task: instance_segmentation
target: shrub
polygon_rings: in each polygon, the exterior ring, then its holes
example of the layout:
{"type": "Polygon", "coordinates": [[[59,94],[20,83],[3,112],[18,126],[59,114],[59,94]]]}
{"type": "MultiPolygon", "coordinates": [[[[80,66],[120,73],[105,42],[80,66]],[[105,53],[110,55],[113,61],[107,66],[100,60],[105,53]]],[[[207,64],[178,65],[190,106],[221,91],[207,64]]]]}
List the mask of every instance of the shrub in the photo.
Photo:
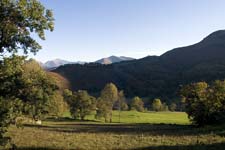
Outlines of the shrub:
{"type": "Polygon", "coordinates": [[[181,95],[185,101],[186,105],[186,112],[193,123],[198,125],[201,126],[209,124],[221,123],[225,122],[225,81],[215,81],[210,87],[206,82],[201,82],[195,83],[185,86],[181,89],[181,95]]]}

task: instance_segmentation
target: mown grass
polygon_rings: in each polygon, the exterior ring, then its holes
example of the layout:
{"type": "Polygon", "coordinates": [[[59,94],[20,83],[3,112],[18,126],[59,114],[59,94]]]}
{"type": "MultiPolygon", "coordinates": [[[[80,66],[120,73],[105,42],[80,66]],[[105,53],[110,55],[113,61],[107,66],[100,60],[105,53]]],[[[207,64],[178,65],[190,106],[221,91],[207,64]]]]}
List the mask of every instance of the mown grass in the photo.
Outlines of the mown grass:
{"type": "MultiPolygon", "coordinates": [[[[40,126],[36,125],[26,125],[23,129],[12,126],[10,127],[9,134],[12,138],[12,142],[16,145],[18,150],[32,150],[36,149],[47,150],[62,150],[89,149],[93,150],[98,149],[152,149],[180,149],[187,150],[191,149],[198,150],[213,149],[222,150],[225,146],[225,126],[208,127],[198,128],[189,124],[187,117],[184,113],[173,113],[169,112],[155,113],[152,112],[148,113],[140,113],[131,111],[133,112],[122,112],[121,117],[121,123],[117,123],[118,121],[116,115],[119,112],[114,112],[114,123],[105,123],[100,120],[87,121],[83,122],[69,119],[49,120],[44,121],[43,125],[40,126]],[[151,119],[147,117],[152,117],[151,119]]],[[[92,116],[88,116],[87,119],[91,119],[92,116]]]]}

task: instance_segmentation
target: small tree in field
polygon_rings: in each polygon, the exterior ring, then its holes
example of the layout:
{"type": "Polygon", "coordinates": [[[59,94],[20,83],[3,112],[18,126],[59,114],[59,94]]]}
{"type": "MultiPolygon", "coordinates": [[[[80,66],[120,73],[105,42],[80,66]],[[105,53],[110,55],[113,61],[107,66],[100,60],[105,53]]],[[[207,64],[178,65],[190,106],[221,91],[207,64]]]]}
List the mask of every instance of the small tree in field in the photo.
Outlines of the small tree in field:
{"type": "Polygon", "coordinates": [[[74,106],[74,110],[76,111],[71,113],[77,113],[81,119],[82,120],[84,120],[85,116],[91,113],[91,110],[92,112],[94,108],[95,110],[95,98],[91,96],[86,92],[88,91],[81,91],[83,90],[76,92],[75,94],[76,100],[73,106],[74,106]]]}
{"type": "Polygon", "coordinates": [[[101,90],[101,95],[99,100],[97,102],[97,110],[98,110],[96,115],[98,118],[103,116],[105,119],[106,122],[109,118],[109,122],[112,122],[112,111],[114,103],[118,100],[118,90],[116,86],[112,83],[108,83],[110,84],[106,84],[106,85],[102,91],[101,90]]]}
{"type": "Polygon", "coordinates": [[[96,118],[99,119],[103,117],[105,121],[105,122],[109,122],[111,120],[109,120],[111,116],[112,111],[111,104],[110,105],[107,101],[103,100],[100,96],[97,100],[96,111],[96,118]]]}
{"type": "Polygon", "coordinates": [[[64,97],[67,101],[69,105],[70,109],[71,116],[75,119],[80,118],[82,120],[84,120],[86,115],[90,114],[91,112],[91,111],[95,110],[96,106],[96,102],[95,98],[89,95],[87,91],[81,90],[78,91],[73,93],[68,90],[65,90],[64,93],[64,97]]]}
{"type": "Polygon", "coordinates": [[[160,111],[162,108],[162,104],[160,99],[154,99],[152,105],[152,109],[155,111],[160,111]]]}
{"type": "Polygon", "coordinates": [[[131,104],[131,109],[136,110],[142,112],[144,111],[144,103],[142,99],[137,96],[133,98],[131,104]]]}

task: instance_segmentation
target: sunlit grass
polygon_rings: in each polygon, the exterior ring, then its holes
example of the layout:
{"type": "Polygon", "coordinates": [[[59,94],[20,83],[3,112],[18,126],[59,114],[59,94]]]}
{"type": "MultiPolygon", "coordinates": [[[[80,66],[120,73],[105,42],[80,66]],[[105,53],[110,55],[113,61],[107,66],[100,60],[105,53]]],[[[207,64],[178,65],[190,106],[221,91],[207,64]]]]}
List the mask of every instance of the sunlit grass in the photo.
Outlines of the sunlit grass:
{"type": "MultiPolygon", "coordinates": [[[[112,119],[113,123],[153,123],[157,124],[161,123],[168,124],[190,124],[190,122],[186,113],[182,112],[146,112],[128,111],[120,111],[122,112],[117,111],[113,111],[113,117],[112,119]],[[120,116],[119,114],[120,112],[120,116]]],[[[85,119],[90,120],[92,120],[104,122],[104,119],[96,120],[95,117],[95,112],[91,113],[93,114],[87,116],[85,119]]],[[[67,112],[63,115],[66,117],[70,117],[70,113],[68,112],[67,112]]]]}

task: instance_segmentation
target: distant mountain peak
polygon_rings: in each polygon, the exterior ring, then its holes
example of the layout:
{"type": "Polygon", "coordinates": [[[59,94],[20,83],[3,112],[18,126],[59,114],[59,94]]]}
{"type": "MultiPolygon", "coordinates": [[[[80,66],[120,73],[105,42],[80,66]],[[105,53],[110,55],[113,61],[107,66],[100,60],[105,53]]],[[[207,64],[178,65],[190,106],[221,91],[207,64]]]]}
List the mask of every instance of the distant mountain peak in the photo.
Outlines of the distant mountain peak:
{"type": "Polygon", "coordinates": [[[122,56],[118,56],[120,57],[116,56],[113,55],[111,56],[97,60],[98,61],[94,61],[97,63],[104,64],[110,64],[118,62],[125,61],[134,60],[134,58],[122,56]]]}
{"type": "Polygon", "coordinates": [[[77,61],[78,62],[73,62],[57,58],[56,59],[50,60],[44,63],[39,62],[43,68],[48,69],[49,70],[50,68],[50,70],[58,67],[63,65],[70,64],[83,64],[87,62],[77,61]]]}

